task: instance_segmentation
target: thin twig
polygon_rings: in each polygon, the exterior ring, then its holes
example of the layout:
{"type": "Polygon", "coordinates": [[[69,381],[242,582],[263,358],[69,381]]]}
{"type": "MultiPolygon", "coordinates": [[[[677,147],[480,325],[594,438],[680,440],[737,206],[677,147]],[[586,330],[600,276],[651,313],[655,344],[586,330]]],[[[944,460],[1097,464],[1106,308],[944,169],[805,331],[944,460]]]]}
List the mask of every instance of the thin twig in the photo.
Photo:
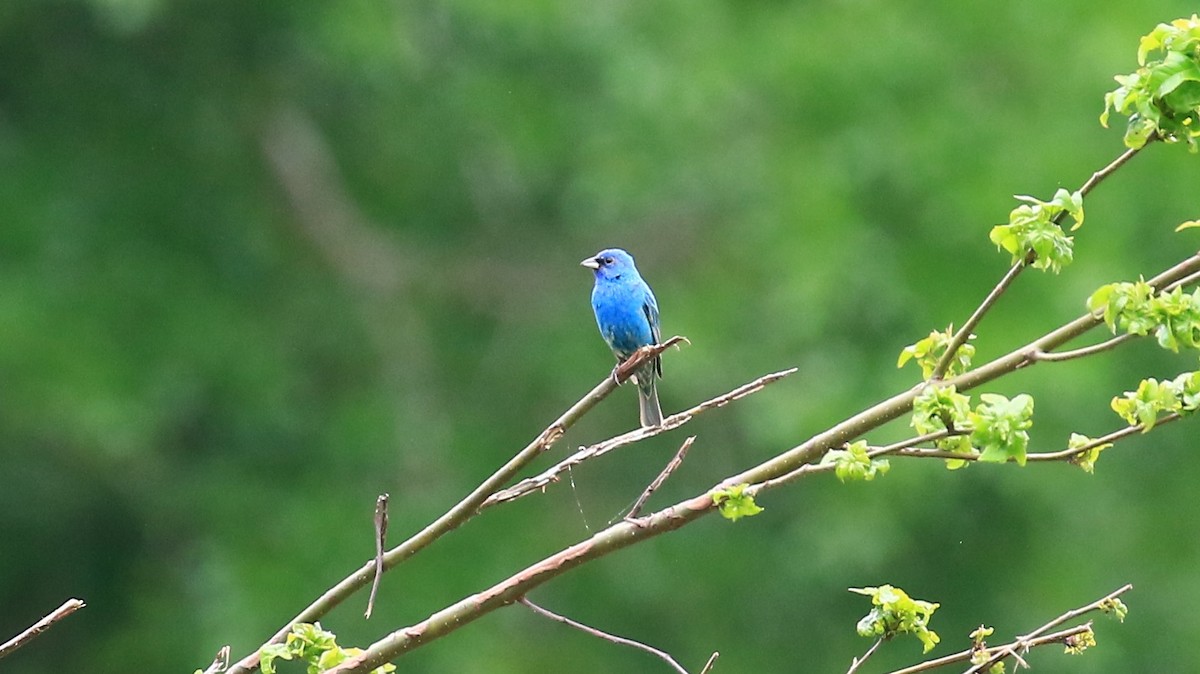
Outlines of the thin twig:
{"type": "MultiPolygon", "coordinates": [[[[1032,249],[1028,256],[1014,264],[963,325],[953,336],[950,343],[939,360],[930,378],[931,381],[940,381],[945,375],[959,350],[985,315],[1008,287],[1032,260],[1034,256],[1032,249]]],[[[1139,152],[1143,148],[1132,148],[1125,151],[1108,165],[1094,173],[1079,189],[1080,196],[1084,196],[1139,152]]],[[[1067,213],[1064,209],[1052,221],[1059,226],[1067,213]]]]}
{"type": "MultiPolygon", "coordinates": [[[[890,674],[917,674],[958,662],[969,661],[976,651],[972,648],[956,653],[891,672],[890,674]]],[[[1061,643],[1076,635],[1091,631],[1093,623],[1089,622],[1060,631],[1026,640],[1024,644],[1030,648],[1056,643],[1061,643]]],[[[1020,647],[1022,645],[1017,641],[987,650],[1001,650],[1020,647]]]]}
{"type": "Polygon", "coordinates": [[[71,598],[56,609],[16,636],[0,645],[0,658],[5,657],[23,646],[59,621],[65,618],[86,605],[82,600],[71,598]]]}
{"type": "Polygon", "coordinates": [[[700,672],[700,674],[708,674],[713,668],[720,654],[715,650],[700,672]]]}
{"type": "Polygon", "coordinates": [[[765,375],[726,393],[701,403],[689,409],[667,417],[661,425],[653,427],[641,427],[627,433],[581,449],[538,475],[523,480],[505,489],[500,490],[493,494],[480,506],[481,510],[499,503],[511,501],[541,490],[559,479],[563,473],[587,460],[596,458],[616,449],[678,428],[705,411],[717,408],[761,390],[770,384],[796,372],[797,368],[789,369],[765,375]]]}
{"type": "Polygon", "coordinates": [[[884,639],[881,635],[861,657],[857,657],[852,660],[851,666],[847,670],[846,674],[855,674],[859,668],[878,648],[882,643],[884,639]]]}
{"type": "Polygon", "coordinates": [[[695,440],[696,436],[689,436],[683,443],[677,452],[660,473],[646,488],[635,502],[626,518],[630,520],[636,519],[642,508],[649,498],[682,463],[688,451],[695,440]]]}
{"type": "Polygon", "coordinates": [[[517,601],[539,615],[564,624],[604,640],[621,645],[629,646],[651,654],[667,663],[680,674],[688,674],[687,670],[680,665],[673,657],[663,651],[643,643],[630,639],[614,635],[581,623],[553,612],[538,605],[523,597],[517,601]]]}
{"type": "MultiPolygon", "coordinates": [[[[1101,445],[1112,443],[1129,436],[1145,432],[1145,426],[1140,424],[1123,428],[1074,448],[1069,447],[1060,451],[1041,453],[1028,453],[1024,459],[1028,462],[1050,462],[1068,460],[1101,445]]],[[[886,448],[871,448],[868,454],[873,457],[878,455],[891,454],[908,457],[925,458],[952,459],[968,461],[979,461],[981,456],[977,453],[956,452],[930,448],[909,447],[897,450],[886,448]]],[[[1154,427],[1162,426],[1182,418],[1179,413],[1172,412],[1157,420],[1154,427]]],[[[1016,461],[1010,457],[1009,462],[1016,461]]]]}
{"type": "MultiPolygon", "coordinates": [[[[746,493],[753,496],[762,491],[780,486],[796,480],[804,475],[834,471],[837,465],[833,463],[806,463],[795,469],[778,477],[767,480],[750,486],[746,489],[746,493]]],[[[902,452],[915,445],[956,435],[964,434],[963,430],[953,432],[943,429],[895,443],[884,447],[867,448],[869,459],[884,455],[902,452]]]]}
{"type": "MultiPolygon", "coordinates": [[[[686,339],[676,336],[661,344],[639,349],[615,371],[615,376],[607,376],[588,393],[547,427],[524,448],[464,498],[419,532],[383,555],[383,566],[386,571],[423,549],[442,536],[458,527],[476,515],[485,499],[508,482],[531,462],[551,447],[584,415],[606,397],[641,364],[686,339]]],[[[264,645],[280,643],[296,623],[314,621],[327,613],[355,592],[367,585],[374,576],[376,561],[372,559],[324,593],[277,631],[264,645]]],[[[230,667],[230,674],[246,674],[258,666],[260,647],[230,667]]]]}
{"type": "Polygon", "coordinates": [[[1049,352],[1041,351],[1035,352],[1032,356],[1036,361],[1055,362],[1061,362],[1092,355],[1112,349],[1136,336],[1130,332],[1093,345],[1060,352],[1049,352]]]}
{"type": "Polygon", "coordinates": [[[374,525],[376,551],[373,580],[364,617],[369,620],[373,612],[375,601],[383,573],[383,560],[385,548],[386,534],[388,523],[388,510],[389,494],[383,492],[377,498],[373,521],[374,525]]]}
{"type": "Polygon", "coordinates": [[[1047,632],[1065,622],[1072,620],[1092,611],[1101,609],[1104,604],[1111,601],[1133,588],[1132,584],[1127,584],[1100,599],[1079,608],[1066,612],[1035,630],[1015,640],[1007,646],[997,649],[984,661],[976,664],[964,674],[977,674],[988,669],[994,664],[1011,655],[1016,656],[1019,649],[1023,653],[1029,650],[1031,640],[1047,632]]]}
{"type": "Polygon", "coordinates": [[[986,313],[998,300],[1003,293],[1027,266],[1023,260],[1014,264],[985,298],[959,330],[954,335],[931,375],[930,381],[940,381],[948,370],[959,349],[969,338],[972,332],[986,313]]]}
{"type": "Polygon", "coordinates": [[[219,650],[212,663],[204,670],[203,674],[221,674],[227,670],[230,654],[230,645],[225,645],[219,650]]]}

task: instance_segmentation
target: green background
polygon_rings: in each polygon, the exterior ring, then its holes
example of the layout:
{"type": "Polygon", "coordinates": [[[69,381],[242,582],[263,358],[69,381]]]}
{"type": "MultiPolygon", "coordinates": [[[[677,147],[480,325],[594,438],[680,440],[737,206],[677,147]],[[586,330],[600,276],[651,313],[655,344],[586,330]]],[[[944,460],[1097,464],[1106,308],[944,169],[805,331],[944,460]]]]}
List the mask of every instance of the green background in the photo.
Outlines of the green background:
{"type": "MultiPolygon", "coordinates": [[[[918,380],[915,368],[894,368],[901,347],[967,316],[1009,264],[986,239],[1023,193],[1048,198],[1059,185],[1073,189],[1122,151],[1119,132],[1096,123],[1113,75],[1132,71],[1139,36],[1192,10],[1187,3],[1006,2],[641,2],[8,0],[0,9],[0,638],[8,638],[72,595],[90,605],[4,662],[4,671],[192,671],[228,642],[239,658],[370,555],[374,496],[390,491],[394,543],[443,512],[609,372],[611,357],[595,332],[581,258],[612,244],[630,249],[660,300],[664,335],[685,334],[694,345],[665,355],[662,405],[672,413],[767,372],[797,366],[798,374],[749,399],[582,468],[546,493],[486,513],[385,577],[375,618],[362,620],[363,594],[322,621],[347,645],[365,645],[588,535],[630,503],[689,433],[699,435],[688,459],[651,505],[692,495],[918,380]]],[[[871,643],[853,633],[869,602],[844,588],[891,583],[942,605],[931,624],[944,640],[933,656],[960,650],[979,623],[997,626],[996,643],[1132,581],[1126,625],[1099,619],[1097,648],[1078,659],[1040,650],[1030,661],[1062,672],[1185,671],[1195,665],[1188,643],[1200,627],[1200,507],[1194,496],[1194,425],[1183,421],[1105,452],[1094,477],[1068,465],[980,466],[950,473],[937,461],[897,460],[882,480],[843,486],[827,474],[765,495],[763,515],[734,524],[714,517],[583,567],[536,591],[532,599],[581,621],[659,646],[696,671],[714,649],[722,653],[716,672],[840,672],[871,643]]],[[[977,331],[980,363],[1079,315],[1099,284],[1154,274],[1195,250],[1196,234],[1171,230],[1197,215],[1198,158],[1178,146],[1153,146],[1093,193],[1072,264],[1059,276],[1027,272],[977,331]]],[[[404,672],[667,671],[663,664],[516,609],[508,607],[399,661],[404,672]]],[[[987,388],[1037,398],[1031,452],[1060,450],[1072,430],[1097,436],[1121,426],[1107,401],[1145,376],[1169,377],[1196,364],[1143,340],[1096,358],[1030,368],[987,388]]],[[[623,388],[594,411],[538,466],[637,424],[634,392],[623,388]]],[[[886,645],[866,669],[878,672],[922,659],[915,639],[886,645]]],[[[905,438],[903,420],[870,440],[905,438]]]]}

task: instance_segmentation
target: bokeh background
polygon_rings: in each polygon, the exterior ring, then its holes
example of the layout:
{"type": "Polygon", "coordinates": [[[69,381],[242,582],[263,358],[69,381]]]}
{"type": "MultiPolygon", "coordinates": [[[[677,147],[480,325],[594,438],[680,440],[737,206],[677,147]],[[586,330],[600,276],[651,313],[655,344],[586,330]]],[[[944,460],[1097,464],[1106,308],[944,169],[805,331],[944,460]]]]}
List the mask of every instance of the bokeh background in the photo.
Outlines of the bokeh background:
{"type": "MultiPolygon", "coordinates": [[[[0,14],[0,637],[14,634],[72,595],[90,606],[2,663],[4,672],[96,671],[192,672],[228,642],[239,657],[372,554],[371,514],[376,493],[391,492],[393,542],[442,513],[608,372],[612,360],[595,332],[581,258],[612,244],[630,249],[661,301],[664,335],[685,334],[694,345],[665,356],[664,407],[673,412],[771,371],[797,365],[800,373],[756,396],[582,469],[547,493],[485,514],[385,577],[375,618],[362,620],[363,595],[323,620],[348,645],[364,645],[581,538],[621,512],[689,434],[699,434],[688,460],[653,503],[689,496],[916,381],[917,370],[894,367],[901,347],[966,316],[1009,264],[986,239],[1022,195],[1074,187],[1121,152],[1120,131],[1096,123],[1113,75],[1133,70],[1138,37],[1194,7],[1165,0],[974,3],[882,2],[635,2],[7,0],[0,14]]],[[[1195,496],[1196,428],[1184,421],[1110,449],[1091,476],[1071,466],[980,466],[949,473],[937,461],[897,461],[883,480],[847,486],[822,476],[767,495],[763,515],[733,525],[716,517],[588,565],[538,590],[533,599],[584,622],[661,647],[696,669],[716,649],[723,672],[840,672],[871,643],[853,632],[869,604],[846,587],[892,583],[942,605],[933,622],[949,654],[982,622],[1010,637],[1132,581],[1126,625],[1099,621],[1099,646],[1080,659],[1042,651],[1030,659],[1056,672],[1187,671],[1195,666],[1189,643],[1200,628],[1200,505],[1195,496]]],[[[1196,216],[1200,158],[1166,145],[1145,152],[1090,197],[1073,264],[1058,277],[1029,272],[978,330],[979,358],[998,355],[1081,313],[1085,297],[1102,283],[1152,275],[1197,248],[1195,234],[1171,229],[1196,216]]],[[[402,659],[403,672],[666,671],[662,663],[509,607],[402,659]]],[[[1097,435],[1120,426],[1107,401],[1145,376],[1169,377],[1196,364],[1141,341],[1099,358],[1031,368],[988,388],[1037,398],[1033,450],[1059,450],[1072,430],[1097,435]]],[[[634,392],[621,389],[573,430],[545,461],[636,425],[634,392]]],[[[905,639],[881,649],[872,671],[919,661],[919,643],[905,639]]],[[[872,440],[904,438],[903,420],[872,440]]]]}

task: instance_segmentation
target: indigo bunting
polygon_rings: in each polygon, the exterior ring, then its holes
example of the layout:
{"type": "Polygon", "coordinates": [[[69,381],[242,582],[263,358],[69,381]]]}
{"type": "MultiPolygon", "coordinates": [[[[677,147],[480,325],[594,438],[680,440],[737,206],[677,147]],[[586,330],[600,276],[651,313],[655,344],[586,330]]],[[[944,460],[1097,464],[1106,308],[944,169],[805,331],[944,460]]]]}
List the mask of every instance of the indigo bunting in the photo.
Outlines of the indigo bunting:
{"type": "MultiPolygon", "coordinates": [[[[622,249],[605,249],[580,263],[593,270],[595,279],[591,300],[600,333],[620,363],[630,357],[637,349],[660,341],[659,312],[654,294],[639,274],[631,255],[622,249]]],[[[655,357],[638,368],[630,378],[638,388],[641,425],[646,427],[662,425],[662,414],[656,390],[656,379],[662,376],[660,357],[655,357]]]]}

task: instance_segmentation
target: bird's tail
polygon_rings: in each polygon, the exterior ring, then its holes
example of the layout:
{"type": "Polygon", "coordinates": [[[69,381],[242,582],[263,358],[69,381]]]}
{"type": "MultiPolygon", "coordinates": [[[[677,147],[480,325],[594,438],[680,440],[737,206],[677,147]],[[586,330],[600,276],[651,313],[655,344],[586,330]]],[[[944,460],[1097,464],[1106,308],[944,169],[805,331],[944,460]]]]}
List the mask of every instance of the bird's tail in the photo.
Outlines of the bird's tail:
{"type": "Polygon", "coordinates": [[[656,427],[662,424],[663,418],[655,384],[653,377],[649,377],[649,385],[645,387],[638,385],[640,419],[642,427],[656,427]]]}

